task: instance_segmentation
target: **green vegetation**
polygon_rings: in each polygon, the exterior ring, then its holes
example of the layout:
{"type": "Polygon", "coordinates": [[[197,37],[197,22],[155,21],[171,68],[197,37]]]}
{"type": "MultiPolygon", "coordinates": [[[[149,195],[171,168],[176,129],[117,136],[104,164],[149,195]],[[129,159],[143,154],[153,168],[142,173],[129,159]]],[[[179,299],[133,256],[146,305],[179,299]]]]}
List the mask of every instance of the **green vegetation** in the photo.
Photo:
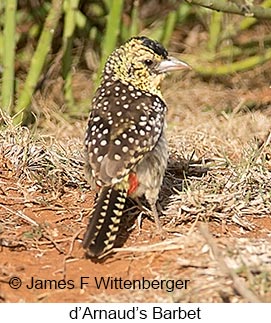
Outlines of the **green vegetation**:
{"type": "Polygon", "coordinates": [[[27,7],[24,0],[4,0],[0,5],[0,47],[1,107],[5,115],[12,116],[14,124],[28,124],[33,121],[33,99],[38,89],[42,92],[44,84],[50,79],[53,67],[58,66],[54,70],[63,81],[62,92],[64,96],[65,110],[68,116],[75,116],[79,102],[75,99],[72,86],[74,70],[90,68],[93,81],[96,85],[107,57],[118,44],[135,35],[144,34],[161,42],[170,49],[173,38],[177,46],[173,49],[183,52],[185,58],[197,73],[208,77],[226,75],[254,68],[270,60],[270,37],[268,33],[260,35],[253,43],[250,39],[240,42],[237,36],[245,33],[251,28],[266,23],[261,19],[269,17],[271,4],[270,0],[262,1],[261,5],[251,5],[253,1],[244,9],[242,4],[222,1],[213,1],[211,7],[208,1],[180,1],[174,0],[163,2],[142,2],[138,0],[100,1],[91,0],[87,2],[76,0],[46,0],[41,3],[34,0],[27,7]],[[205,28],[206,38],[199,44],[200,52],[194,52],[181,46],[186,33],[194,28],[197,34],[197,28],[205,28]],[[90,62],[86,62],[87,55],[91,57],[90,62]],[[180,29],[184,35],[179,36],[180,29]],[[219,9],[219,12],[211,9],[219,9]]]}

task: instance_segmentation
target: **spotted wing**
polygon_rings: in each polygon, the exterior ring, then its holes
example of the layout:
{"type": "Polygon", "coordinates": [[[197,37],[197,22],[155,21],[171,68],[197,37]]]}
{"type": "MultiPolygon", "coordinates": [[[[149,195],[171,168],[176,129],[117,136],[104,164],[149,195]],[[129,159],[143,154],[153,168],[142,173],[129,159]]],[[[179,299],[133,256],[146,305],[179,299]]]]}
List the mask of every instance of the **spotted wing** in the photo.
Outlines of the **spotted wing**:
{"type": "Polygon", "coordinates": [[[89,118],[86,139],[86,145],[92,174],[98,185],[114,183],[120,180],[142,159],[145,154],[154,148],[162,132],[166,107],[164,102],[158,96],[137,90],[132,85],[125,85],[119,82],[115,82],[106,87],[102,86],[98,90],[93,101],[93,108],[89,118]]]}

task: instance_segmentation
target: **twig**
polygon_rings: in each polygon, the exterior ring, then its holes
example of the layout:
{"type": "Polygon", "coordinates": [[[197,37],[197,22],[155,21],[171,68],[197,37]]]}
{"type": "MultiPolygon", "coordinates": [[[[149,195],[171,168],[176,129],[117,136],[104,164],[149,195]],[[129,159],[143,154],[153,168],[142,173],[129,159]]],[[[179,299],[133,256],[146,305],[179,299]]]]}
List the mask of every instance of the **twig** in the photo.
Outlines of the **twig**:
{"type": "Polygon", "coordinates": [[[271,9],[269,8],[264,8],[260,6],[238,4],[231,1],[219,0],[185,0],[190,4],[198,5],[200,6],[214,10],[224,12],[236,14],[246,16],[265,19],[270,19],[271,17],[271,9]]]}
{"type": "Polygon", "coordinates": [[[65,260],[71,256],[73,250],[74,244],[76,239],[83,230],[82,228],[76,232],[72,237],[71,239],[72,241],[69,249],[68,252],[65,257],[65,260]]]}
{"type": "Polygon", "coordinates": [[[164,241],[152,244],[144,245],[139,246],[139,245],[133,247],[119,248],[114,248],[114,251],[119,252],[147,252],[160,251],[171,250],[182,249],[184,240],[182,236],[182,238],[177,237],[179,238],[164,241]]]}
{"type": "Polygon", "coordinates": [[[50,233],[47,229],[43,227],[42,230],[43,228],[42,232],[42,236],[51,242],[56,249],[60,254],[64,254],[64,250],[59,247],[57,242],[52,238],[50,233]]]}
{"type": "Polygon", "coordinates": [[[21,218],[26,221],[35,226],[39,226],[39,224],[35,221],[23,213],[24,212],[18,211],[14,211],[11,209],[2,204],[0,204],[0,206],[8,211],[13,214],[21,218]]]}
{"type": "Polygon", "coordinates": [[[218,248],[216,244],[209,233],[208,229],[206,224],[200,224],[199,226],[199,230],[209,246],[210,246],[212,252],[222,271],[232,279],[234,287],[238,292],[243,297],[250,302],[255,303],[260,303],[261,301],[256,295],[245,286],[238,276],[232,269],[228,267],[218,248]]]}

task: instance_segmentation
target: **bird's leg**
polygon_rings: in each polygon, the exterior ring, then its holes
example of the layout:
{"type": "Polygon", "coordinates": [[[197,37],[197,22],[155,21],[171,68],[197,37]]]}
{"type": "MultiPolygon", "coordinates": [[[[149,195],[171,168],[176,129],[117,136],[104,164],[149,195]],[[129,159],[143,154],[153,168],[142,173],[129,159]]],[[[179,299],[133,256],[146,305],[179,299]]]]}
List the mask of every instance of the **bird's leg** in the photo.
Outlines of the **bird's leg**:
{"type": "Polygon", "coordinates": [[[157,210],[156,203],[153,199],[148,199],[147,197],[147,202],[148,202],[151,208],[151,210],[150,210],[141,203],[138,197],[134,198],[135,202],[136,201],[141,212],[146,213],[151,216],[154,219],[156,226],[158,234],[162,237],[160,238],[164,239],[165,237],[165,232],[163,228],[162,227],[161,222],[159,218],[159,215],[157,210]]]}
{"type": "Polygon", "coordinates": [[[152,216],[154,217],[155,222],[157,229],[158,234],[160,235],[161,239],[165,239],[165,232],[161,224],[161,222],[159,218],[159,215],[157,210],[156,203],[152,201],[153,202],[149,202],[151,209],[152,216]]]}

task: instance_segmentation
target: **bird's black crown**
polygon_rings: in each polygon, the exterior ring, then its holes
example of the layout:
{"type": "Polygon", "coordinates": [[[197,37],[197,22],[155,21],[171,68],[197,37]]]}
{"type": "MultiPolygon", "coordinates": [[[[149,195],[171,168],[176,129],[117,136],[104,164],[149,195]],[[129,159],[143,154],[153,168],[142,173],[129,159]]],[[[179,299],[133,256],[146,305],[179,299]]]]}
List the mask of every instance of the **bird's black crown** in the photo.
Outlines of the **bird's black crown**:
{"type": "Polygon", "coordinates": [[[149,48],[155,52],[157,54],[163,57],[163,58],[167,58],[168,54],[167,50],[158,42],[150,39],[144,36],[140,36],[142,37],[134,37],[134,39],[138,39],[138,40],[142,41],[143,45],[149,48]]]}

